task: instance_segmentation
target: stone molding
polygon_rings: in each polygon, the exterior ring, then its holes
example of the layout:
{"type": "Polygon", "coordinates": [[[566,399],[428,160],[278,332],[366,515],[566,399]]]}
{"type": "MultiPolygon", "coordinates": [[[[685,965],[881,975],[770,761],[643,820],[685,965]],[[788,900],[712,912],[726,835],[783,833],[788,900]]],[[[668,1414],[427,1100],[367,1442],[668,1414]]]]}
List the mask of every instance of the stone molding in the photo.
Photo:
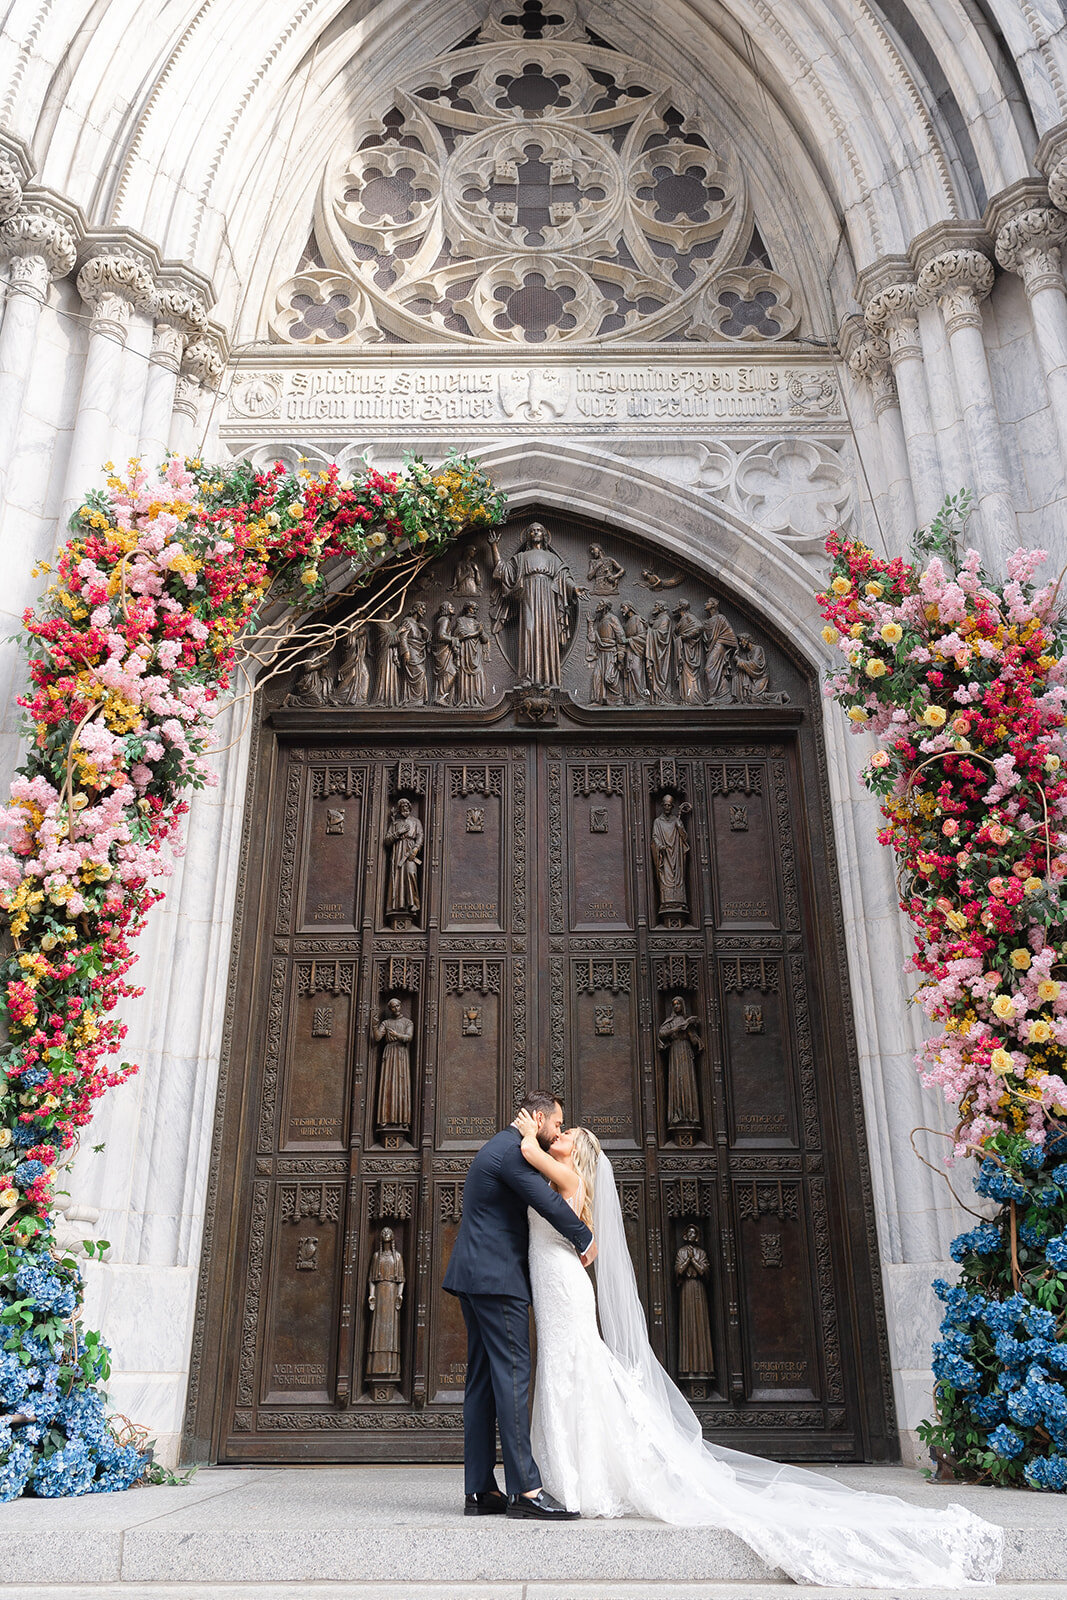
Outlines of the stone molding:
{"type": "Polygon", "coordinates": [[[12,163],[0,156],[0,222],[6,221],[17,213],[23,198],[23,187],[20,173],[12,163]]]}
{"type": "Polygon", "coordinates": [[[69,274],[74,268],[77,257],[76,240],[70,217],[46,201],[32,198],[24,198],[17,211],[0,223],[0,255],[12,262],[9,292],[21,292],[42,300],[51,281],[69,274]]]}
{"type": "Polygon", "coordinates": [[[997,234],[995,250],[998,264],[1022,277],[1028,297],[1046,289],[1064,290],[1061,251],[1067,235],[1067,215],[1051,206],[1036,206],[1025,209],[1004,223],[997,234]]]}
{"type": "Polygon", "coordinates": [[[228,343],[224,330],[216,325],[209,325],[186,346],[181,361],[174,402],[174,410],[195,422],[198,416],[201,396],[204,390],[217,391],[228,361],[228,343]]]}
{"type": "Polygon", "coordinates": [[[995,277],[995,267],[981,250],[970,248],[957,248],[945,251],[929,260],[920,269],[917,281],[920,294],[925,301],[936,301],[940,304],[948,336],[966,327],[982,327],[980,303],[991,291],[995,277]]]}

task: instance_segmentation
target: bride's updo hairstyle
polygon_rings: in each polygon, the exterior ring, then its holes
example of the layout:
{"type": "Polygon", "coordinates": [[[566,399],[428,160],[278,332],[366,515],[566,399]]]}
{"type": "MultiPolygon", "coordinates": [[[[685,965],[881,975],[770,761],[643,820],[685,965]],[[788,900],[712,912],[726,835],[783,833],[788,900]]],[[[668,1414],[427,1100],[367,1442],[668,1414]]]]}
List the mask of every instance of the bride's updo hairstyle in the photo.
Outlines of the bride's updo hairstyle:
{"type": "Polygon", "coordinates": [[[592,1228],[593,1205],[598,1161],[601,1154],[601,1145],[596,1136],[585,1127],[578,1127],[575,1132],[572,1153],[573,1166],[584,1184],[584,1201],[580,1218],[592,1228]]]}

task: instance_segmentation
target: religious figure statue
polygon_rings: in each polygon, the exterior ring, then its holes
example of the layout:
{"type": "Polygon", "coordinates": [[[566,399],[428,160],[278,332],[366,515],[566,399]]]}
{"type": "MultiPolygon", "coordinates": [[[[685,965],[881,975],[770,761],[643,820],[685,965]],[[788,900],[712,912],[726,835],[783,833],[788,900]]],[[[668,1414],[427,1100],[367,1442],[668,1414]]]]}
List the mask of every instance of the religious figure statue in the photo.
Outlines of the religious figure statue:
{"type": "Polygon", "coordinates": [[[686,869],[689,846],[688,833],[681,818],[691,809],[685,801],[678,807],[673,795],[669,792],[663,795],[660,814],[654,821],[652,831],[653,857],[658,881],[660,914],[688,914],[686,869]]]}
{"type": "Polygon", "coordinates": [[[684,1379],[706,1381],[714,1378],[714,1355],[711,1338],[705,1282],[710,1276],[710,1263],[707,1253],[700,1244],[700,1233],[696,1224],[685,1228],[682,1245],[677,1252],[674,1265],[674,1276],[679,1285],[679,1341],[678,1374],[684,1379]]]}
{"type": "Polygon", "coordinates": [[[314,650],[301,665],[293,690],[287,695],[284,702],[284,706],[307,706],[316,707],[325,705],[329,699],[333,682],[327,668],[333,651],[334,643],[332,637],[327,644],[314,650]]]}
{"type": "Polygon", "coordinates": [[[486,687],[484,667],[491,649],[491,638],[478,616],[477,602],[468,601],[454,626],[453,637],[457,669],[455,700],[458,706],[479,706],[485,703],[486,687]]]}
{"type": "Polygon", "coordinates": [[[518,679],[519,687],[560,688],[561,655],[571,637],[573,606],[585,590],[576,586],[564,560],[551,548],[549,534],[539,522],[529,525],[517,553],[508,560],[501,559],[495,537],[490,533],[491,551],[494,563],[492,575],[505,601],[517,603],[519,616],[518,679]]]}
{"type": "Polygon", "coordinates": [[[717,598],[711,597],[705,603],[706,620],[703,626],[705,648],[704,671],[704,681],[706,700],[711,704],[731,698],[731,670],[737,645],[737,639],[727,619],[719,612],[717,598]]]}
{"type": "Polygon", "coordinates": [[[434,700],[436,704],[446,705],[452,703],[457,673],[457,654],[454,636],[454,607],[446,599],[439,608],[433,624],[432,658],[434,666],[435,688],[434,700]]]}
{"type": "Polygon", "coordinates": [[[375,692],[375,702],[384,707],[395,707],[401,705],[403,697],[401,661],[401,646],[399,625],[388,619],[379,619],[377,623],[379,631],[379,643],[375,692]]]}
{"type": "Polygon", "coordinates": [[[594,544],[589,546],[589,564],[587,576],[593,594],[605,596],[613,596],[617,593],[620,581],[625,574],[625,568],[611,557],[605,555],[599,545],[594,544]]]}
{"type": "Polygon", "coordinates": [[[682,996],[675,996],[671,1003],[671,1010],[659,1029],[660,1048],[668,1051],[667,1080],[667,1124],[670,1132],[679,1137],[679,1143],[691,1144],[694,1132],[700,1128],[699,1100],[694,1056],[702,1047],[697,1028],[697,1016],[688,1014],[682,996]]]}
{"type": "Polygon", "coordinates": [[[368,1304],[371,1315],[366,1368],[368,1382],[373,1386],[396,1384],[400,1378],[400,1317],[405,1285],[405,1273],[402,1255],[395,1245],[393,1228],[384,1225],[380,1232],[378,1248],[372,1256],[369,1273],[368,1304]]]}
{"type": "Polygon", "coordinates": [[[430,643],[430,629],[425,625],[426,603],[420,600],[415,603],[412,613],[402,619],[397,634],[397,649],[404,704],[426,705],[428,698],[427,661],[430,643]]]}
{"type": "Polygon", "coordinates": [[[623,603],[620,609],[624,639],[624,651],[622,661],[622,687],[624,700],[628,705],[647,697],[648,691],[646,685],[647,624],[629,603],[623,603]]]}
{"type": "Polygon", "coordinates": [[[370,687],[370,677],[367,658],[368,646],[368,622],[359,619],[354,625],[345,641],[341,663],[334,682],[332,702],[339,705],[361,706],[367,703],[370,687]]]}
{"type": "Polygon", "coordinates": [[[673,620],[665,605],[657,600],[652,606],[649,614],[646,641],[646,656],[648,676],[649,696],[653,703],[668,702],[673,699],[673,620]]]}
{"type": "Polygon", "coordinates": [[[410,800],[402,796],[393,808],[384,838],[384,846],[391,851],[386,916],[390,918],[407,919],[417,917],[421,907],[419,887],[419,873],[423,840],[423,827],[418,817],[414,814],[410,800]]]}
{"type": "Polygon", "coordinates": [[[753,704],[758,703],[783,704],[789,699],[787,694],[770,692],[765,650],[746,634],[741,634],[738,639],[732,675],[734,697],[738,702],[753,704]]]}
{"type": "Polygon", "coordinates": [[[373,1039],[383,1045],[379,1073],[376,1124],[382,1134],[409,1134],[411,1126],[411,1086],[410,1045],[413,1038],[414,1025],[411,1019],[402,1015],[400,999],[394,997],[389,1000],[386,1013],[372,1025],[373,1039]]]}
{"type": "Polygon", "coordinates": [[[625,651],[625,637],[621,622],[614,614],[609,600],[601,599],[587,622],[587,663],[592,673],[590,697],[593,704],[606,705],[616,701],[621,691],[621,669],[625,651]]]}
{"type": "Polygon", "coordinates": [[[700,703],[703,697],[701,683],[704,664],[704,632],[702,624],[692,613],[689,601],[679,601],[675,616],[675,668],[678,698],[683,703],[700,703]]]}
{"type": "Polygon", "coordinates": [[[471,546],[465,551],[461,553],[458,561],[452,591],[454,595],[477,596],[482,592],[482,574],[477,558],[475,547],[471,546]]]}

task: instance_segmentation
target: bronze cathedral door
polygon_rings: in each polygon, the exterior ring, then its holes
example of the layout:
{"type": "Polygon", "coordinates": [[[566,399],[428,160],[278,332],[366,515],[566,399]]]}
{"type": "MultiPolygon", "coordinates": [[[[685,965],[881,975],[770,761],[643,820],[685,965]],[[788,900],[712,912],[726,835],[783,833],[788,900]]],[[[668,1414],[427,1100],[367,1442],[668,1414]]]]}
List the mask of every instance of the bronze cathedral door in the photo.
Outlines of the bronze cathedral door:
{"type": "Polygon", "coordinates": [[[206,1276],[196,1400],[215,1460],[452,1460],[460,1457],[464,1338],[458,1307],[439,1287],[461,1216],[463,1179],[477,1145],[508,1121],[525,1087],[549,1087],[602,1141],[614,1165],[653,1345],[718,1441],[789,1458],[860,1459],[892,1453],[892,1422],[869,1198],[809,684],[787,652],[702,581],[604,534],[547,516],[563,681],[547,690],[521,684],[520,608],[505,604],[509,562],[527,521],[441,558],[396,619],[302,670],[266,720],[249,816],[247,905],[232,1003],[249,1027],[235,1028],[221,1127],[221,1176],[206,1276]]]}

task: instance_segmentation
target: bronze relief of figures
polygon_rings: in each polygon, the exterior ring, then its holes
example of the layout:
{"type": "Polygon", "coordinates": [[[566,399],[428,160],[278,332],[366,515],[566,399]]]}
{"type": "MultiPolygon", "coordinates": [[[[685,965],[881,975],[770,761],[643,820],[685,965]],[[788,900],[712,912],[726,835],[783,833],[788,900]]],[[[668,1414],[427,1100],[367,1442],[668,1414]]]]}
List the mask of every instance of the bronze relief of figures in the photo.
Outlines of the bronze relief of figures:
{"type": "Polygon", "coordinates": [[[380,1396],[376,1393],[375,1398],[388,1398],[388,1391],[400,1381],[400,1318],[405,1286],[405,1272],[403,1258],[395,1244],[393,1228],[385,1226],[380,1231],[378,1248],[371,1258],[368,1282],[368,1307],[371,1315],[367,1349],[366,1376],[371,1389],[386,1391],[380,1396]]]}
{"type": "Polygon", "coordinates": [[[370,677],[367,657],[369,625],[365,620],[356,622],[344,642],[342,658],[334,683],[331,704],[354,706],[363,706],[367,704],[370,688],[370,677]]]}
{"type": "Polygon", "coordinates": [[[482,593],[483,579],[475,547],[471,546],[460,554],[455,573],[452,589],[452,593],[459,596],[476,597],[482,593]]]}
{"type": "Polygon", "coordinates": [[[675,613],[674,647],[675,651],[675,674],[677,697],[683,704],[699,702],[703,699],[701,682],[704,662],[703,649],[704,632],[702,624],[692,613],[689,601],[682,600],[675,613]]]}
{"type": "Polygon", "coordinates": [[[673,646],[674,626],[672,617],[664,604],[658,600],[652,606],[649,614],[646,638],[646,656],[649,696],[652,703],[664,703],[673,700],[673,646]]]}
{"type": "Polygon", "coordinates": [[[294,688],[286,697],[284,704],[290,706],[320,707],[328,703],[334,685],[329,670],[329,665],[335,643],[331,639],[324,647],[320,647],[309,654],[299,668],[294,688]]]}
{"type": "Polygon", "coordinates": [[[390,856],[387,898],[385,912],[387,918],[404,926],[417,918],[421,908],[420,884],[421,852],[423,844],[423,827],[408,798],[402,796],[392,809],[383,842],[390,856]]]}
{"type": "Polygon", "coordinates": [[[672,793],[663,794],[660,814],[653,823],[652,832],[653,859],[658,883],[660,916],[688,916],[687,873],[687,860],[689,853],[689,837],[683,818],[691,809],[687,802],[678,802],[672,793]]]}
{"type": "Polygon", "coordinates": [[[607,705],[615,702],[620,696],[625,648],[625,637],[620,619],[613,614],[610,600],[601,599],[587,622],[587,664],[591,670],[590,698],[593,704],[607,705]]]}
{"type": "Polygon", "coordinates": [[[444,601],[439,608],[434,621],[432,652],[435,683],[434,703],[443,705],[452,704],[456,673],[456,654],[454,638],[454,608],[450,602],[444,601]]]}
{"type": "Polygon", "coordinates": [[[620,608],[620,613],[625,644],[622,660],[622,682],[623,698],[627,704],[633,704],[648,696],[646,679],[647,645],[647,624],[631,605],[624,602],[620,608]]]}
{"type": "Polygon", "coordinates": [[[478,616],[477,602],[470,601],[465,604],[453,630],[453,642],[456,660],[455,704],[465,707],[483,706],[486,699],[486,683],[484,667],[491,650],[491,638],[478,616]]]}
{"type": "Polygon", "coordinates": [[[704,686],[707,701],[712,704],[731,698],[731,672],[737,640],[733,630],[726,618],[719,611],[718,600],[711,596],[705,604],[704,641],[705,645],[704,686]]]}
{"type": "Polygon", "coordinates": [[[620,581],[625,575],[625,568],[611,557],[605,555],[600,545],[594,544],[589,546],[589,563],[587,577],[591,592],[599,596],[613,596],[617,594],[620,581]]]}
{"type": "Polygon", "coordinates": [[[682,1245],[675,1256],[674,1276],[679,1288],[678,1325],[678,1377],[694,1382],[705,1383],[714,1378],[715,1368],[709,1318],[706,1284],[710,1278],[710,1261],[700,1242],[700,1231],[694,1223],[685,1229],[682,1245]]]}
{"type": "Polygon", "coordinates": [[[394,997],[389,1000],[386,1012],[371,1028],[374,1041],[383,1045],[379,1070],[376,1123],[379,1132],[385,1140],[411,1134],[412,1106],[410,1048],[414,1032],[413,1020],[402,1015],[400,999],[394,997]]]}
{"type": "Polygon", "coordinates": [[[489,534],[493,564],[492,577],[506,606],[517,606],[519,627],[517,672],[519,687],[556,688],[561,686],[561,658],[573,634],[573,619],[577,601],[586,592],[575,584],[566,562],[552,549],[547,529],[535,521],[528,526],[517,552],[509,559],[502,558],[493,532],[489,534]]]}
{"type": "Polygon", "coordinates": [[[700,1130],[700,1114],[695,1055],[702,1049],[697,1016],[688,1013],[682,996],[675,996],[671,1003],[671,1009],[659,1029],[660,1048],[667,1052],[667,1124],[669,1132],[683,1145],[692,1145],[695,1133],[700,1130]]]}

